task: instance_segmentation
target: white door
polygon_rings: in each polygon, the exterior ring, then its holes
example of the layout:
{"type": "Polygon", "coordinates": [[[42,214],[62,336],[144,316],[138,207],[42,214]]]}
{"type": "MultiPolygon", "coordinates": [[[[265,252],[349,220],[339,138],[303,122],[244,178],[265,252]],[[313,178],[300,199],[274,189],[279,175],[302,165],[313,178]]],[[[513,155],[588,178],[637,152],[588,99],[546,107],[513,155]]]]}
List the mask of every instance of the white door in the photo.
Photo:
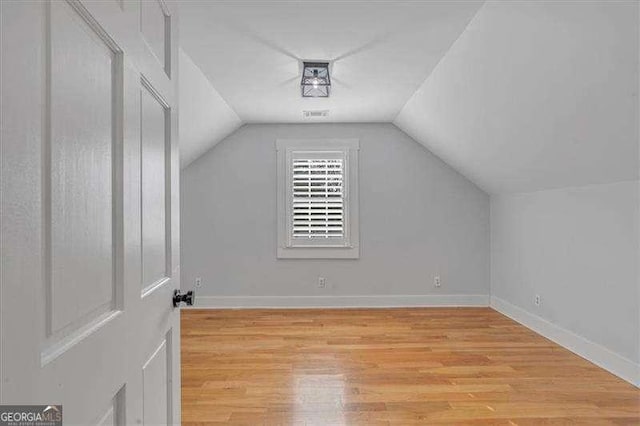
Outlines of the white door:
{"type": "Polygon", "coordinates": [[[32,1],[0,1],[1,31],[2,168],[1,239],[2,244],[1,325],[1,403],[6,404],[63,404],[63,424],[180,424],[179,315],[170,302],[174,288],[179,288],[179,224],[177,126],[177,18],[174,4],[156,0],[32,1]]]}

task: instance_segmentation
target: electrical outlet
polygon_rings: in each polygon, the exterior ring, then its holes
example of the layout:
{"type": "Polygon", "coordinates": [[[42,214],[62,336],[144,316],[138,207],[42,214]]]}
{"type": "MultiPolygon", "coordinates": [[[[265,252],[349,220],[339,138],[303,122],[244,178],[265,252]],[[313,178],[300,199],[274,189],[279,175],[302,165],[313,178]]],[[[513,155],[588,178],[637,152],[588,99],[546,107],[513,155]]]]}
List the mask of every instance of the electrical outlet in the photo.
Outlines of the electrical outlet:
{"type": "Polygon", "coordinates": [[[535,295],[534,303],[536,306],[540,306],[541,304],[541,296],[539,295],[535,295]]]}
{"type": "Polygon", "coordinates": [[[441,287],[441,280],[440,276],[435,276],[434,279],[434,287],[441,287]]]}
{"type": "Polygon", "coordinates": [[[324,289],[325,287],[326,289],[326,279],[323,277],[319,277],[318,280],[318,288],[324,289]]]}
{"type": "Polygon", "coordinates": [[[195,286],[196,288],[200,288],[202,285],[202,278],[200,277],[196,277],[195,280],[195,286]]]}

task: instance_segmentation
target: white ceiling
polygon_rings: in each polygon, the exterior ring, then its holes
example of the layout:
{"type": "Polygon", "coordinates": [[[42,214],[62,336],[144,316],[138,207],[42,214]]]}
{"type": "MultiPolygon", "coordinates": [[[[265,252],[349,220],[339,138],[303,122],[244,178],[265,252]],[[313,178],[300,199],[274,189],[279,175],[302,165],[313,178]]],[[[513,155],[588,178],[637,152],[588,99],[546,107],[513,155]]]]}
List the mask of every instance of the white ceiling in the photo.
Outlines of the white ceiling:
{"type": "Polygon", "coordinates": [[[579,2],[492,2],[483,6],[463,34],[397,117],[395,124],[490,193],[522,192],[638,179],[639,168],[638,145],[639,108],[638,104],[639,22],[638,2],[583,1],[579,2]]]}
{"type": "MultiPolygon", "coordinates": [[[[638,1],[583,1],[541,2],[537,1],[441,2],[375,2],[185,1],[181,3],[181,38],[183,47],[221,96],[215,103],[228,103],[243,122],[304,122],[302,110],[330,109],[330,117],[315,121],[336,122],[392,122],[489,193],[522,192],[638,179],[639,106],[638,102],[639,24],[638,1]],[[333,95],[328,99],[301,99],[299,59],[333,59],[333,95]]],[[[203,152],[218,141],[224,131],[213,139],[202,134],[194,151],[203,152]]],[[[212,126],[238,126],[229,110],[227,119],[212,126]]]]}
{"type": "Polygon", "coordinates": [[[387,1],[381,2],[343,1],[302,1],[294,2],[272,1],[196,1],[180,0],[180,34],[182,47],[199,67],[224,99],[244,122],[304,122],[302,110],[330,110],[330,118],[318,120],[336,122],[388,122],[392,120],[452,45],[482,4],[478,1],[387,1]],[[300,60],[332,60],[332,93],[329,99],[301,98],[300,93],[300,60]]]}
{"type": "Polygon", "coordinates": [[[179,122],[180,158],[181,168],[185,167],[238,128],[242,123],[239,117],[229,106],[189,57],[180,48],[179,53],[179,122]]]}

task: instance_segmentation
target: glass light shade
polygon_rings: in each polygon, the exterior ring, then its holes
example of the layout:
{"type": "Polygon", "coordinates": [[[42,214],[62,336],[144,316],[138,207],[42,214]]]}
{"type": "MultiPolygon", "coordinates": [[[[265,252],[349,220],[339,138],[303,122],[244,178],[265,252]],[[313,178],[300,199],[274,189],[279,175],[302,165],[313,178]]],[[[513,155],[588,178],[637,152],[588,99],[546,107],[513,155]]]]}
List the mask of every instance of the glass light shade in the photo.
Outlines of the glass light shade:
{"type": "Polygon", "coordinates": [[[304,62],[301,84],[301,92],[303,97],[329,97],[331,83],[329,73],[329,62],[304,62]]]}

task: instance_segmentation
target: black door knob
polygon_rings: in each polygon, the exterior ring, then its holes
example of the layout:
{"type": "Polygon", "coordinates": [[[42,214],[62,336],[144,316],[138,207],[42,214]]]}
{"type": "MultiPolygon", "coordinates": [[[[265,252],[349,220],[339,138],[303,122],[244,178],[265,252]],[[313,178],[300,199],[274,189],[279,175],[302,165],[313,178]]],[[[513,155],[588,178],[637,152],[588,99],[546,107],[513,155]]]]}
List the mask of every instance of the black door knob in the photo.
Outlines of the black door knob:
{"type": "Polygon", "coordinates": [[[192,291],[191,290],[183,294],[180,293],[180,290],[176,289],[175,291],[174,289],[173,300],[173,307],[176,307],[182,302],[189,306],[192,306],[194,301],[194,292],[192,291]]]}

